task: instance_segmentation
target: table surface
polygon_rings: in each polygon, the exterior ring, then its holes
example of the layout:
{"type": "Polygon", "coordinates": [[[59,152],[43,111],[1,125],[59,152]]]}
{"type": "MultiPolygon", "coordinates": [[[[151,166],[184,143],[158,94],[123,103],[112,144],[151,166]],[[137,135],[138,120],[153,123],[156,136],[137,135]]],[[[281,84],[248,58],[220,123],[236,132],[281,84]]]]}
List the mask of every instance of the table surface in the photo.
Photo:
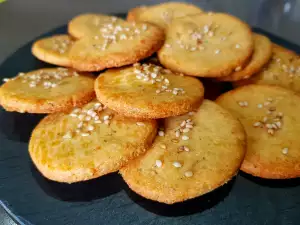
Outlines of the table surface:
{"type": "MultiPolygon", "coordinates": [[[[0,5],[0,65],[9,56],[22,46],[36,37],[66,23],[77,14],[89,12],[97,12],[109,14],[118,13],[123,13],[136,6],[143,5],[155,4],[163,1],[155,0],[84,0],[53,0],[49,1],[45,0],[8,0],[0,5]]],[[[240,18],[253,26],[260,28],[294,43],[300,45],[300,0],[198,0],[186,1],[201,6],[204,10],[227,12],[240,18]]],[[[9,220],[5,211],[0,206],[0,224],[16,224],[9,220]]]]}

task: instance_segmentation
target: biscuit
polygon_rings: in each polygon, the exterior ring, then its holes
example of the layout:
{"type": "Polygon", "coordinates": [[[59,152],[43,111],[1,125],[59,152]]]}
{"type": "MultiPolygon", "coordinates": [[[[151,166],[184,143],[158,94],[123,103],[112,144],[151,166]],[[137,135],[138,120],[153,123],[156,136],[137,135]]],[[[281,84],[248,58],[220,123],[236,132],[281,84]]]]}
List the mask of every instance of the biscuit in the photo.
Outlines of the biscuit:
{"type": "Polygon", "coordinates": [[[186,16],[186,15],[190,15],[199,14],[203,12],[200,8],[192,4],[176,2],[166,2],[168,3],[163,3],[156,5],[144,7],[141,7],[135,8],[129,11],[127,18],[128,21],[147,22],[154,24],[164,29],[166,29],[174,19],[186,16]]]}
{"type": "Polygon", "coordinates": [[[279,87],[268,85],[248,85],[228,92],[222,95],[217,99],[217,103],[227,109],[240,120],[244,127],[247,135],[247,151],[245,159],[241,167],[241,170],[252,175],[264,178],[275,179],[284,179],[300,177],[300,141],[299,137],[300,129],[300,119],[299,115],[300,107],[300,97],[295,93],[289,90],[279,87]]]}
{"type": "Polygon", "coordinates": [[[6,82],[0,88],[0,105],[8,111],[35,113],[51,113],[71,110],[73,107],[80,106],[85,104],[95,97],[94,88],[94,82],[95,78],[90,74],[78,73],[72,69],[60,68],[45,68],[43,69],[36,70],[26,73],[20,73],[15,77],[11,79],[5,79],[6,82]]]}
{"type": "Polygon", "coordinates": [[[99,14],[82,14],[73,18],[68,24],[68,33],[73,37],[77,39],[78,39],[89,36],[95,36],[101,34],[101,30],[105,24],[106,25],[112,23],[112,22],[123,21],[122,19],[112,16],[105,15],[99,14]]]}
{"type": "Polygon", "coordinates": [[[209,192],[221,186],[231,180],[236,175],[243,160],[246,149],[245,134],[242,126],[238,120],[233,117],[230,113],[213,102],[206,99],[196,112],[180,116],[165,119],[165,129],[160,131],[151,148],[143,156],[139,157],[120,170],[121,175],[132,190],[146,198],[164,203],[171,204],[200,196],[209,192]]]}
{"type": "Polygon", "coordinates": [[[252,32],[248,25],[239,20],[239,19],[229,15],[220,13],[209,13],[207,14],[193,15],[174,20],[167,31],[166,40],[163,46],[158,52],[158,56],[160,61],[166,68],[189,75],[203,77],[220,77],[230,75],[237,67],[243,67],[244,65],[252,55],[253,47],[252,32]]]}
{"type": "Polygon", "coordinates": [[[156,26],[144,23],[131,23],[124,21],[118,19],[118,20],[103,25],[101,29],[102,33],[93,37],[86,37],[79,40],[74,44],[70,51],[70,56],[72,67],[80,71],[99,71],[107,68],[118,67],[131,64],[148,57],[154,53],[163,45],[164,39],[164,32],[156,26]]]}
{"type": "Polygon", "coordinates": [[[129,117],[146,118],[162,118],[179,115],[197,109],[203,100],[204,90],[201,82],[198,80],[192,77],[176,75],[174,73],[159,66],[151,64],[141,64],[137,63],[129,67],[109,70],[101,74],[95,81],[95,90],[98,100],[112,109],[121,114],[129,117]]]}
{"type": "Polygon", "coordinates": [[[251,59],[249,63],[243,68],[242,67],[236,68],[236,71],[229,75],[229,76],[217,78],[217,80],[222,81],[236,81],[244,79],[246,79],[259,72],[269,61],[272,55],[272,44],[270,40],[266,37],[262,35],[253,33],[254,43],[254,51],[251,59]]]}
{"type": "Polygon", "coordinates": [[[31,136],[29,144],[29,152],[32,160],[40,172],[49,179],[54,181],[70,183],[92,179],[118,170],[128,162],[144,152],[151,144],[156,134],[156,122],[153,120],[138,120],[130,118],[125,118],[116,114],[110,110],[105,108],[102,104],[96,101],[92,101],[81,108],[77,108],[69,113],[57,113],[49,115],[42,120],[34,130],[31,136]]]}
{"type": "Polygon", "coordinates": [[[240,86],[250,84],[258,84],[275,85],[280,86],[300,93],[300,60],[299,56],[295,53],[289,50],[277,45],[273,44],[272,57],[271,61],[266,65],[262,71],[248,79],[243,80],[235,82],[233,86],[240,86]]]}
{"type": "Polygon", "coordinates": [[[42,61],[55,65],[68,67],[72,65],[71,64],[69,57],[69,51],[74,42],[70,36],[68,35],[56,35],[54,36],[45,38],[38,40],[33,44],[32,49],[32,54],[37,58],[42,61]]]}

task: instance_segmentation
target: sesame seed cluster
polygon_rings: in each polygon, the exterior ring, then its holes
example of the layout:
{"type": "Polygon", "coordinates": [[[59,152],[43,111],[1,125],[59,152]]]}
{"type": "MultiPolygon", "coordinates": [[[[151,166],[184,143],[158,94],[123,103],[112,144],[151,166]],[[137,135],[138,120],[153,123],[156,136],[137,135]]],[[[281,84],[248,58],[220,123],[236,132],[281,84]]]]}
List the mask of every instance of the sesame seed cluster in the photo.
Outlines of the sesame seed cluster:
{"type": "Polygon", "coordinates": [[[99,45],[97,44],[93,45],[95,48],[103,51],[107,49],[110,44],[114,44],[123,40],[132,40],[135,38],[134,37],[138,36],[143,32],[147,31],[148,27],[147,24],[141,24],[143,25],[139,28],[136,23],[128,24],[121,24],[124,22],[120,22],[116,17],[112,17],[110,22],[102,24],[99,27],[100,35],[96,35],[95,34],[94,39],[99,41],[100,37],[104,38],[103,44],[99,45]]]}
{"type": "Polygon", "coordinates": [[[63,54],[67,52],[70,48],[73,43],[73,41],[68,39],[54,39],[56,38],[52,39],[52,46],[51,44],[52,49],[60,54],[63,54]]]}
{"type": "Polygon", "coordinates": [[[106,125],[109,125],[113,116],[113,114],[109,114],[105,115],[101,118],[100,119],[99,113],[105,109],[106,107],[102,104],[100,102],[96,102],[88,108],[80,109],[82,108],[75,108],[69,115],[69,116],[77,119],[78,121],[77,128],[73,131],[67,131],[65,135],[63,135],[64,140],[65,139],[70,139],[76,135],[81,135],[82,137],[86,137],[91,135],[91,133],[95,130],[95,126],[102,123],[106,125]]]}
{"type": "Polygon", "coordinates": [[[134,69],[134,73],[136,74],[136,78],[139,80],[150,83],[154,85],[155,84],[159,87],[156,91],[157,95],[163,92],[169,92],[175,95],[185,94],[185,92],[183,88],[173,88],[171,87],[172,85],[169,80],[162,74],[169,74],[173,73],[169,70],[157,65],[142,63],[144,64],[137,63],[133,65],[134,69]]]}
{"type": "MultiPolygon", "coordinates": [[[[178,146],[177,151],[179,153],[184,153],[184,151],[187,155],[190,151],[190,149],[188,146],[189,134],[192,129],[193,129],[194,125],[194,123],[191,116],[192,116],[196,113],[194,112],[190,112],[187,114],[189,118],[184,120],[181,122],[179,122],[179,126],[177,126],[174,130],[170,131],[171,135],[176,137],[172,139],[172,142],[178,144],[181,140],[188,143],[178,146]]],[[[162,159],[155,159],[155,164],[154,162],[155,167],[160,168],[162,168],[165,162],[164,163],[162,159]]],[[[174,161],[170,163],[172,163],[173,167],[177,168],[181,168],[182,167],[184,162],[176,161],[174,161]]],[[[165,137],[165,131],[164,127],[160,127],[157,135],[162,138],[165,137]]],[[[188,178],[193,176],[193,171],[191,170],[186,170],[188,171],[184,171],[184,176],[188,178]]],[[[160,148],[165,150],[168,151],[168,147],[166,144],[162,144],[161,143],[160,148]]]]}

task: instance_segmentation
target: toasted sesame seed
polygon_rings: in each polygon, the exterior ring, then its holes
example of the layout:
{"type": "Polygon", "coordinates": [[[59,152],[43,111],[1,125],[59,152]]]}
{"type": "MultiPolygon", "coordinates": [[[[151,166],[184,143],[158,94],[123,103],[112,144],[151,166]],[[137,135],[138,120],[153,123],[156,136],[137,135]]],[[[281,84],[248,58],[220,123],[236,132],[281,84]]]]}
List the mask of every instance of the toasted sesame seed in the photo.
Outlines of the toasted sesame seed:
{"type": "Polygon", "coordinates": [[[11,79],[8,78],[3,78],[3,82],[7,82],[11,79]]]}
{"type": "Polygon", "coordinates": [[[156,160],[155,163],[156,167],[158,167],[158,168],[162,167],[162,161],[160,160],[156,160]]]}
{"type": "Polygon", "coordinates": [[[263,122],[267,122],[268,118],[269,117],[264,117],[263,120],[263,122]]]}
{"type": "Polygon", "coordinates": [[[282,125],[280,121],[278,121],[276,122],[275,123],[278,128],[281,128],[281,124],[282,125]]]}
{"type": "Polygon", "coordinates": [[[166,49],[167,48],[171,48],[171,45],[169,44],[165,44],[166,49]]]}
{"type": "Polygon", "coordinates": [[[189,112],[188,115],[194,115],[196,113],[192,111],[193,112],[189,112]]]}
{"type": "Polygon", "coordinates": [[[268,134],[274,135],[272,134],[274,134],[274,130],[272,129],[268,129],[268,134]]]}
{"type": "Polygon", "coordinates": [[[179,125],[182,127],[184,127],[186,125],[186,121],[184,121],[179,125]]]}
{"type": "Polygon", "coordinates": [[[102,122],[101,120],[95,120],[94,123],[99,124],[103,123],[102,122]]]}
{"type": "Polygon", "coordinates": [[[243,67],[239,66],[235,68],[236,73],[237,72],[241,70],[242,68],[243,67]]]}
{"type": "Polygon", "coordinates": [[[187,146],[183,146],[183,150],[187,152],[191,151],[190,150],[187,146]]]}
{"type": "Polygon", "coordinates": [[[257,121],[259,122],[255,122],[253,125],[254,127],[258,127],[261,126],[261,122],[257,121]]]}
{"type": "Polygon", "coordinates": [[[218,48],[216,51],[215,49],[215,54],[219,54],[221,52],[218,48]]]}
{"type": "Polygon", "coordinates": [[[79,128],[81,128],[83,126],[83,122],[82,121],[76,126],[79,128]]]}
{"type": "Polygon", "coordinates": [[[165,144],[161,144],[160,146],[162,149],[166,149],[166,145],[165,144]]]}
{"type": "Polygon", "coordinates": [[[90,125],[87,127],[88,132],[89,131],[93,131],[94,130],[94,126],[90,125]]]}
{"type": "Polygon", "coordinates": [[[184,133],[187,133],[191,130],[189,128],[185,128],[181,131],[184,133]]]}
{"type": "Polygon", "coordinates": [[[193,125],[192,124],[188,124],[187,123],[186,128],[193,128],[193,125]]]}
{"type": "Polygon", "coordinates": [[[146,125],[142,122],[137,122],[136,124],[139,126],[144,126],[146,125]]]}
{"type": "Polygon", "coordinates": [[[268,124],[264,125],[269,129],[272,129],[272,127],[273,129],[272,124],[268,124]]]}
{"type": "Polygon", "coordinates": [[[264,101],[264,106],[267,106],[271,104],[271,102],[267,101],[265,103],[264,101]]]}
{"type": "Polygon", "coordinates": [[[183,137],[182,135],[182,140],[189,140],[189,137],[185,135],[183,137]]]}
{"type": "Polygon", "coordinates": [[[174,163],[173,161],[173,166],[177,168],[178,168],[182,167],[181,163],[180,163],[176,161],[174,163]]]}
{"type": "Polygon", "coordinates": [[[282,149],[282,152],[285,156],[287,154],[289,149],[287,147],[282,149]]]}
{"type": "Polygon", "coordinates": [[[240,44],[237,44],[236,43],[235,48],[239,49],[241,47],[240,44]]]}
{"type": "Polygon", "coordinates": [[[91,135],[88,133],[83,132],[85,133],[81,133],[81,136],[85,137],[91,135]]]}
{"type": "Polygon", "coordinates": [[[175,135],[177,138],[180,137],[180,131],[178,130],[176,130],[175,135]]]}
{"type": "Polygon", "coordinates": [[[277,114],[280,118],[281,116],[282,118],[283,114],[282,112],[278,112],[277,114]]]}
{"type": "Polygon", "coordinates": [[[104,120],[104,124],[109,125],[110,124],[110,120],[104,120]]]}
{"type": "Polygon", "coordinates": [[[104,121],[109,120],[109,115],[105,115],[103,118],[104,121]]]}
{"type": "Polygon", "coordinates": [[[82,114],[81,113],[78,117],[79,120],[83,120],[85,116],[82,114]]]}
{"type": "Polygon", "coordinates": [[[71,113],[70,116],[73,117],[77,117],[78,115],[74,113],[71,113]]]}
{"type": "Polygon", "coordinates": [[[91,120],[91,116],[86,116],[85,119],[85,121],[90,121],[91,120]]]}
{"type": "Polygon", "coordinates": [[[63,137],[65,139],[71,139],[72,138],[72,134],[69,130],[63,137]]]}
{"type": "Polygon", "coordinates": [[[193,176],[193,172],[191,171],[187,171],[183,174],[187,177],[192,177],[193,176]]]}
{"type": "Polygon", "coordinates": [[[159,131],[158,134],[160,136],[164,136],[164,134],[165,136],[164,131],[159,131]]]}
{"type": "Polygon", "coordinates": [[[157,94],[161,92],[160,90],[156,90],[156,92],[157,94]]]}

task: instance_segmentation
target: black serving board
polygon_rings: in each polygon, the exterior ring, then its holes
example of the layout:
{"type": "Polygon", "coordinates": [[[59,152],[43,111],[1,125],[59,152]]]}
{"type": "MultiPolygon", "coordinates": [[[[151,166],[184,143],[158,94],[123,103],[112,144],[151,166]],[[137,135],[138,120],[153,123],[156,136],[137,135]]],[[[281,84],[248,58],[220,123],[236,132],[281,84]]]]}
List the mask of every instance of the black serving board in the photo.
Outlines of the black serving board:
{"type": "MultiPolygon", "coordinates": [[[[241,172],[235,179],[217,190],[196,199],[170,206],[150,201],[143,198],[130,191],[117,172],[100,178],[85,182],[73,184],[64,184],[50,181],[41,176],[32,163],[28,153],[28,143],[31,131],[43,116],[40,115],[9,113],[0,108],[0,199],[5,204],[5,208],[0,209],[0,218],[5,219],[5,211],[18,224],[50,225],[69,224],[76,225],[113,224],[130,225],[139,224],[143,225],[154,224],[176,224],[181,225],[190,224],[213,225],[300,225],[300,179],[284,180],[266,180],[252,177],[241,172]]],[[[15,76],[20,71],[27,71],[50,66],[34,58],[31,53],[31,46],[34,40],[15,51],[0,67],[0,78],[15,76]]],[[[254,27],[254,31],[264,34],[274,42],[300,53],[300,47],[254,27]]],[[[41,36],[43,37],[67,32],[65,25],[41,36]]]]}

